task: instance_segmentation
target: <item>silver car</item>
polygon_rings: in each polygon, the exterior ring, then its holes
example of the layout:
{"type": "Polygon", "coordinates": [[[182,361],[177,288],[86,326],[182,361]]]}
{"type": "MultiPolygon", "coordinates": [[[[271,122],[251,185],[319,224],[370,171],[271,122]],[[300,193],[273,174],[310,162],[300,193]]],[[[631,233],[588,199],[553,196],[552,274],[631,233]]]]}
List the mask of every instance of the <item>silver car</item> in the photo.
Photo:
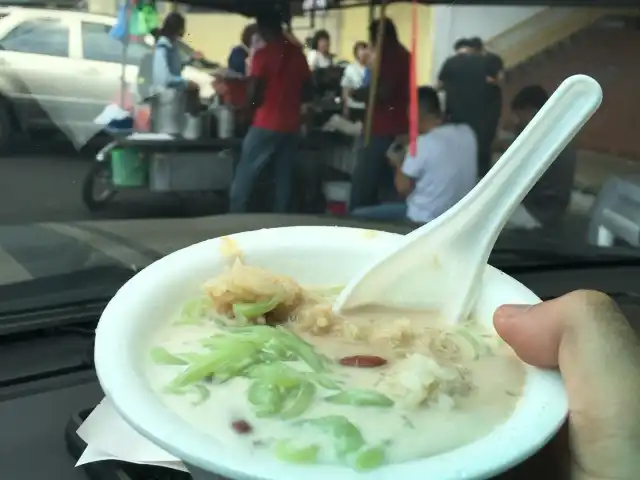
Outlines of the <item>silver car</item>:
{"type": "MultiPolygon", "coordinates": [[[[107,105],[118,99],[123,75],[129,85],[136,85],[138,68],[143,57],[152,51],[152,37],[130,42],[125,52],[123,44],[108,34],[117,20],[112,17],[88,13],[58,10],[45,10],[17,7],[0,8],[0,151],[5,148],[15,133],[54,130],[63,131],[77,147],[82,146],[101,129],[93,121],[107,105]]],[[[201,96],[207,98],[213,95],[212,79],[207,71],[187,66],[183,74],[200,85],[201,96]]],[[[185,44],[179,46],[187,58],[194,51],[185,44]]]]}

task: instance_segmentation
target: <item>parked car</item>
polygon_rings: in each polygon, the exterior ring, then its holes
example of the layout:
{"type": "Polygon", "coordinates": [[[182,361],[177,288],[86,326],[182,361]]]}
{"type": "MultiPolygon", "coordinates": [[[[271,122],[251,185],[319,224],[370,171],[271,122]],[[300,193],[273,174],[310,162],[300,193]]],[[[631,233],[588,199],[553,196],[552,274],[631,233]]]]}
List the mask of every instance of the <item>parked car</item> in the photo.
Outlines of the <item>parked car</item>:
{"type": "MultiPolygon", "coordinates": [[[[78,146],[82,145],[100,130],[93,121],[107,105],[117,99],[121,90],[123,75],[129,85],[136,85],[138,68],[143,57],[152,51],[153,39],[150,35],[143,39],[130,41],[125,51],[123,43],[108,35],[116,21],[114,17],[75,11],[7,7],[0,9],[0,152],[15,133],[54,130],[61,130],[78,146]]],[[[206,69],[189,66],[184,69],[184,76],[200,84],[201,97],[213,96],[212,79],[206,69]]],[[[187,44],[180,43],[179,47],[187,59],[193,51],[187,44]]],[[[201,65],[216,66],[205,60],[201,65]]]]}

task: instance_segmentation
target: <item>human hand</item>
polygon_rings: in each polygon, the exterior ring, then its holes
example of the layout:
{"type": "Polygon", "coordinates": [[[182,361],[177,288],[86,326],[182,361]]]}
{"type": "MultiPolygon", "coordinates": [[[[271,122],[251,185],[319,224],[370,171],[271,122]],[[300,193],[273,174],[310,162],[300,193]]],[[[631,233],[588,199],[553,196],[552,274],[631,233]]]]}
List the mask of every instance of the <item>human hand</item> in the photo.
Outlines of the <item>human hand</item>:
{"type": "Polygon", "coordinates": [[[391,166],[395,168],[401,168],[405,158],[407,151],[408,137],[402,136],[398,136],[394,142],[389,148],[387,152],[387,158],[391,166]]]}
{"type": "Polygon", "coordinates": [[[526,363],[543,368],[559,368],[567,390],[569,402],[569,447],[571,455],[571,478],[575,480],[634,480],[640,470],[640,342],[637,335],[612,300],[602,293],[590,291],[577,291],[559,298],[533,306],[502,306],[494,314],[494,324],[498,333],[526,363]]]}
{"type": "Polygon", "coordinates": [[[195,51],[191,54],[191,58],[196,61],[199,61],[203,59],[204,57],[201,51],[195,51]]]}
{"type": "Polygon", "coordinates": [[[395,168],[401,168],[404,160],[404,152],[399,152],[391,151],[387,153],[387,158],[389,162],[390,165],[395,168]]]}

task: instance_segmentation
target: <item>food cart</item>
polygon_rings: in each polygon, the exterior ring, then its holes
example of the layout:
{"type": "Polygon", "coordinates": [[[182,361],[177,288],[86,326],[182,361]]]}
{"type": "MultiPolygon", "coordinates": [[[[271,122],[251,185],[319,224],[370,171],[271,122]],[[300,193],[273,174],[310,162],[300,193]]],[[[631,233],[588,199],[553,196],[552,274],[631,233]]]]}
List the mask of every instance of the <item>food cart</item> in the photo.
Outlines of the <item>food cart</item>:
{"type": "MultiPolygon", "coordinates": [[[[220,113],[225,110],[223,105],[210,103],[203,114],[201,133],[193,138],[173,137],[161,133],[128,132],[119,135],[97,154],[95,163],[83,181],[82,200],[88,209],[94,211],[104,208],[119,191],[127,189],[145,189],[151,192],[171,193],[218,192],[225,195],[232,181],[235,160],[238,156],[242,141],[241,137],[233,135],[225,125],[221,125],[220,113]],[[211,123],[218,123],[217,128],[212,128],[211,123]]],[[[285,20],[302,11],[302,1],[284,2],[268,2],[264,0],[181,0],[181,3],[214,7],[219,10],[251,16],[266,8],[279,8],[285,20]]],[[[315,157],[308,153],[326,148],[328,136],[333,134],[319,131],[302,139],[301,148],[305,153],[301,156],[306,158],[315,157]]],[[[350,175],[354,162],[347,159],[354,149],[352,139],[337,148],[342,154],[332,157],[334,169],[350,175]]],[[[339,0],[330,0],[323,5],[323,9],[343,8],[368,4],[373,18],[373,3],[381,3],[380,16],[384,18],[386,1],[352,2],[343,5],[339,0]]],[[[373,74],[371,97],[373,97],[376,87],[377,75],[373,74]]],[[[371,112],[369,108],[366,127],[371,127],[371,112]]],[[[368,141],[369,129],[365,127],[365,141],[368,141]]],[[[327,162],[316,155],[314,161],[327,162]]],[[[122,91],[127,89],[123,75],[122,91]]],[[[126,60],[126,41],[122,58],[126,60]]]]}

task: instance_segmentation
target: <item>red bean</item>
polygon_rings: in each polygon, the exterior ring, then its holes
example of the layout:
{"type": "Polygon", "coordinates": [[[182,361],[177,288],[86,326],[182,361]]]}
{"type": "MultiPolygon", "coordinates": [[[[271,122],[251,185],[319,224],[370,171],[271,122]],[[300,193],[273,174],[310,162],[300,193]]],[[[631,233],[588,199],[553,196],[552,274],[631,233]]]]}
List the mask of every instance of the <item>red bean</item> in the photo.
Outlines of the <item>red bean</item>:
{"type": "Polygon", "coordinates": [[[231,427],[239,434],[246,434],[251,432],[252,431],[252,427],[247,421],[243,420],[236,420],[231,423],[231,427]]]}
{"type": "Polygon", "coordinates": [[[354,356],[344,357],[339,360],[339,363],[344,366],[349,366],[361,368],[373,368],[382,366],[387,364],[387,360],[381,357],[370,355],[356,355],[354,356]]]}

